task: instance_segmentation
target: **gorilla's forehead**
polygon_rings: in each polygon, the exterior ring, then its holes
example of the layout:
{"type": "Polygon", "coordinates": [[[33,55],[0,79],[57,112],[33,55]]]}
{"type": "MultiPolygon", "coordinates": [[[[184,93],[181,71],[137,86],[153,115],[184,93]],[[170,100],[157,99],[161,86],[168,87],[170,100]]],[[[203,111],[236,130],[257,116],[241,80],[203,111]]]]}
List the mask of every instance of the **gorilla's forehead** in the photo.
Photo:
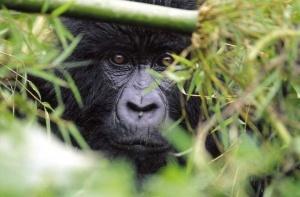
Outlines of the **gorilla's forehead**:
{"type": "Polygon", "coordinates": [[[132,52],[145,53],[149,55],[149,53],[159,53],[162,51],[180,52],[190,44],[190,35],[182,34],[173,32],[138,26],[119,25],[117,24],[100,22],[70,18],[63,18],[63,22],[74,36],[82,35],[83,36],[80,43],[77,47],[74,53],[74,57],[84,57],[95,54],[97,55],[102,54],[110,50],[121,50],[125,49],[128,52],[132,52]]]}
{"type": "Polygon", "coordinates": [[[190,37],[187,35],[160,30],[143,27],[135,26],[129,26],[119,25],[104,23],[95,23],[96,28],[92,28],[92,32],[86,32],[86,39],[92,40],[96,43],[100,43],[102,48],[111,47],[121,47],[131,51],[145,51],[168,50],[179,51],[185,48],[189,45],[190,41],[190,37]]]}

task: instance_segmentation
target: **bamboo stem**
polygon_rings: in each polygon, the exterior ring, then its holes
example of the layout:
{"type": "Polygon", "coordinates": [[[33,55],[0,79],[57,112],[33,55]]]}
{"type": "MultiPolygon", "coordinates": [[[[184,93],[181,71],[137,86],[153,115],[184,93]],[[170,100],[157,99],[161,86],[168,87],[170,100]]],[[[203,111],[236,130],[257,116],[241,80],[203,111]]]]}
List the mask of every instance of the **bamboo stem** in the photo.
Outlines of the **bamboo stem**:
{"type": "Polygon", "coordinates": [[[32,12],[39,12],[50,13],[60,7],[66,6],[67,10],[63,12],[63,15],[68,16],[76,17],[99,20],[107,22],[114,22],[126,24],[131,24],[162,28],[183,32],[193,32],[196,28],[198,11],[185,10],[160,6],[129,1],[119,0],[44,0],[0,0],[0,5],[12,9],[19,11],[32,12]]]}

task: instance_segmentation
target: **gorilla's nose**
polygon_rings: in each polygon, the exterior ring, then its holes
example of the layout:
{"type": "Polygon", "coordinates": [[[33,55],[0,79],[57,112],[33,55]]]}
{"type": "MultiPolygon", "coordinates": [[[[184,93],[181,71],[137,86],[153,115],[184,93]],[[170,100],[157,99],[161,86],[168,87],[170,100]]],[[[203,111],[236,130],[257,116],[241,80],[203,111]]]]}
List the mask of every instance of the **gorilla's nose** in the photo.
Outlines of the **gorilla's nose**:
{"type": "Polygon", "coordinates": [[[150,127],[156,127],[160,125],[164,121],[166,114],[166,109],[165,105],[164,100],[160,94],[156,91],[151,92],[145,95],[137,93],[137,92],[129,90],[125,90],[119,100],[117,107],[117,113],[119,118],[123,123],[131,125],[150,127]]]}

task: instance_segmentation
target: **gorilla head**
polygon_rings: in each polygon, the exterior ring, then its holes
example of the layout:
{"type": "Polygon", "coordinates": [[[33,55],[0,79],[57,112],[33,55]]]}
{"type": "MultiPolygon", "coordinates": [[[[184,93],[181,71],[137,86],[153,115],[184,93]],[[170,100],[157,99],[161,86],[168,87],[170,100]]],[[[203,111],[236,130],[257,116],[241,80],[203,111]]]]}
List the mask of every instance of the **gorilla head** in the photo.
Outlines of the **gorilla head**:
{"type": "MultiPolygon", "coordinates": [[[[169,119],[178,120],[181,116],[180,93],[173,82],[168,80],[156,81],[150,73],[149,68],[161,73],[165,70],[167,64],[173,61],[170,53],[179,53],[190,44],[190,36],[167,31],[136,26],[128,26],[108,23],[66,18],[64,22],[68,29],[75,35],[83,35],[82,39],[69,60],[74,61],[90,60],[90,65],[68,69],[80,92],[84,104],[83,108],[79,108],[71,92],[67,90],[62,90],[62,97],[66,108],[64,117],[75,122],[86,140],[92,149],[100,151],[110,157],[122,156],[131,160],[137,168],[138,173],[143,174],[154,172],[166,163],[167,156],[174,150],[161,133],[161,125],[169,119]]],[[[149,3],[184,9],[192,9],[196,7],[195,2],[190,0],[140,0],[139,2],[149,3]]],[[[198,100],[192,99],[185,106],[192,125],[196,126],[199,116],[199,105],[198,100]]],[[[39,85],[44,99],[55,106],[54,93],[49,84],[39,85]]]]}

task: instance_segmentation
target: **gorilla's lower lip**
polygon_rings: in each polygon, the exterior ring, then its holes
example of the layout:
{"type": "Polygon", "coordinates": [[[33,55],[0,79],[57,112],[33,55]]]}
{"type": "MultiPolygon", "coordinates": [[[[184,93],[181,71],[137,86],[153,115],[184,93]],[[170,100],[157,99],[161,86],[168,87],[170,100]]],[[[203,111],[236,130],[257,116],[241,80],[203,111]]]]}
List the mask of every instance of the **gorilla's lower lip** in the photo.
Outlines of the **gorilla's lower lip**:
{"type": "Polygon", "coordinates": [[[170,146],[168,145],[163,145],[153,144],[145,142],[134,142],[136,141],[130,142],[119,142],[111,141],[111,143],[114,147],[125,150],[129,150],[139,152],[153,152],[157,153],[162,152],[166,152],[170,150],[170,146]]]}

